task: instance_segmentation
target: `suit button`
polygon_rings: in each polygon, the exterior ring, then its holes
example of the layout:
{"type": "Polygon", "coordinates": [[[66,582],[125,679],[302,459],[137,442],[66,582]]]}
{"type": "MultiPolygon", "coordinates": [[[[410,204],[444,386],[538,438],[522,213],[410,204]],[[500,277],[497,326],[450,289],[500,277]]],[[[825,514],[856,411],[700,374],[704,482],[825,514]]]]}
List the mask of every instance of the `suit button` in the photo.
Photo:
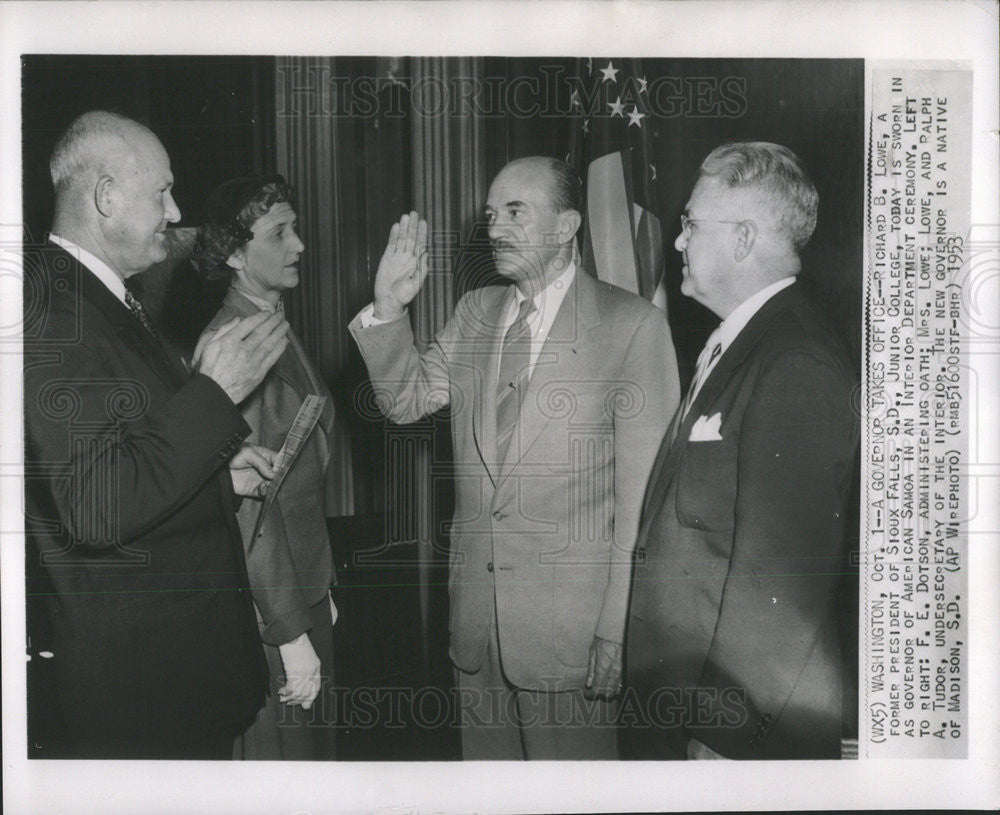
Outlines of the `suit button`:
{"type": "Polygon", "coordinates": [[[492,517],[496,521],[500,521],[502,520],[507,516],[499,510],[494,512],[492,517]]]}
{"type": "Polygon", "coordinates": [[[487,571],[492,573],[494,570],[494,565],[492,561],[487,563],[487,571]]]}

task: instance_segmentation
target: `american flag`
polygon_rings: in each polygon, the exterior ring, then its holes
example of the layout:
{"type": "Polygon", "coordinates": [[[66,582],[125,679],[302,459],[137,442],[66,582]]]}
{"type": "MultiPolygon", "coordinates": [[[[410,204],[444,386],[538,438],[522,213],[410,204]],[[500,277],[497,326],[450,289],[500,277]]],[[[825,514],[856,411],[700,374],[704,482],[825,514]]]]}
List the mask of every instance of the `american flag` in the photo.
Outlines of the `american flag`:
{"type": "Polygon", "coordinates": [[[567,161],[576,168],[583,182],[586,216],[582,253],[583,266],[599,278],[645,297],[661,308],[666,309],[663,232],[657,215],[655,154],[653,148],[653,118],[650,114],[647,78],[638,59],[588,59],[579,61],[578,76],[569,100],[573,122],[567,161]]]}

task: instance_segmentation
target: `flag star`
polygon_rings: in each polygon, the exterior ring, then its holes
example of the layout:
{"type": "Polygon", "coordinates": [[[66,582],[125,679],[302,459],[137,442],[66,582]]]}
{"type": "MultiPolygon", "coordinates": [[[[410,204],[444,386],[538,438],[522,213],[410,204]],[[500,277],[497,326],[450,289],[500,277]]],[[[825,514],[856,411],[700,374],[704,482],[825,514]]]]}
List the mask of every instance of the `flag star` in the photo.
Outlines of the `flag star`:
{"type": "Polygon", "coordinates": [[[649,167],[651,171],[651,180],[655,181],[657,178],[657,172],[655,164],[650,164],[649,167]]]}
{"type": "Polygon", "coordinates": [[[641,92],[646,92],[647,90],[648,83],[644,76],[637,79],[640,85],[639,90],[641,92]]]}
{"type": "Polygon", "coordinates": [[[613,119],[616,116],[624,118],[624,106],[619,95],[615,102],[608,103],[611,110],[611,115],[613,119]]]}
{"type": "Polygon", "coordinates": [[[601,69],[600,70],[603,76],[602,81],[609,81],[616,82],[616,74],[621,70],[613,68],[613,64],[610,60],[607,68],[601,69]]]}
{"type": "Polygon", "coordinates": [[[582,130],[585,134],[590,132],[589,127],[589,119],[584,119],[583,122],[582,126],[582,130]]]}
{"type": "Polygon", "coordinates": [[[633,111],[627,114],[629,121],[629,127],[635,125],[641,128],[641,119],[645,118],[646,114],[639,112],[637,106],[633,106],[633,111]]]}
{"type": "Polygon", "coordinates": [[[570,99],[570,103],[571,107],[576,108],[582,108],[582,104],[580,100],[578,90],[574,89],[571,93],[570,99]]]}

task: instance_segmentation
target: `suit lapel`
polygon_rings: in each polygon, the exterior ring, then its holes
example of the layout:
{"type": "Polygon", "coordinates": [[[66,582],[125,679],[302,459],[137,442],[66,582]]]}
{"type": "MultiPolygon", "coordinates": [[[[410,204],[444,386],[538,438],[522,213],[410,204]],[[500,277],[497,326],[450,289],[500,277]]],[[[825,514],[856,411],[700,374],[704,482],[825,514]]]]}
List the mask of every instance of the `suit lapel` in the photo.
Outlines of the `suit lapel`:
{"type": "Polygon", "coordinates": [[[664,484],[668,483],[679,461],[693,426],[708,406],[716,400],[759,341],[772,327],[777,314],[802,298],[799,283],[794,283],[776,294],[766,302],[744,327],[722,355],[692,403],[685,418],[675,416],[674,423],[680,422],[669,449],[666,453],[662,466],[658,463],[654,468],[653,478],[660,474],[665,479],[664,484]]]}
{"type": "MultiPolygon", "coordinates": [[[[289,347],[294,349],[292,354],[284,353],[277,361],[271,369],[270,373],[280,378],[302,398],[308,393],[312,393],[310,378],[306,372],[299,364],[298,355],[305,353],[295,337],[289,332],[289,347]]],[[[262,310],[234,288],[229,288],[223,302],[223,306],[232,309],[240,319],[258,314],[262,310]]]]}
{"type": "Polygon", "coordinates": [[[172,389],[178,389],[189,376],[178,358],[174,359],[167,349],[142,326],[125,304],[121,301],[91,272],[70,253],[61,249],[80,271],[80,289],[82,296],[101,312],[118,335],[123,345],[133,349],[136,355],[142,359],[153,373],[172,389]]]}
{"type": "MultiPolygon", "coordinates": [[[[544,431],[552,418],[552,410],[544,407],[548,399],[545,389],[549,383],[565,384],[577,381],[577,373],[585,355],[581,347],[586,343],[589,331],[600,322],[596,299],[596,283],[584,270],[578,268],[536,362],[521,407],[518,422],[514,432],[518,434],[520,455],[518,460],[523,459],[544,431]]],[[[503,462],[501,480],[507,477],[518,461],[508,459],[503,462]]]]}
{"type": "MultiPolygon", "coordinates": [[[[303,401],[307,395],[314,394],[326,397],[326,402],[321,419],[316,428],[324,435],[323,446],[328,445],[328,437],[332,432],[334,417],[334,409],[328,389],[314,374],[303,347],[294,332],[290,330],[287,335],[289,343],[286,352],[281,355],[272,368],[262,387],[267,387],[268,378],[272,375],[278,378],[303,401]]],[[[235,289],[229,288],[223,302],[223,307],[228,307],[242,319],[259,313],[260,308],[235,289]]]]}
{"type": "Polygon", "coordinates": [[[503,319],[513,297],[512,286],[498,291],[494,303],[483,302],[482,315],[483,322],[473,350],[473,433],[477,449],[495,487],[500,480],[500,463],[497,459],[496,418],[496,396],[499,355],[504,333],[503,319]]]}

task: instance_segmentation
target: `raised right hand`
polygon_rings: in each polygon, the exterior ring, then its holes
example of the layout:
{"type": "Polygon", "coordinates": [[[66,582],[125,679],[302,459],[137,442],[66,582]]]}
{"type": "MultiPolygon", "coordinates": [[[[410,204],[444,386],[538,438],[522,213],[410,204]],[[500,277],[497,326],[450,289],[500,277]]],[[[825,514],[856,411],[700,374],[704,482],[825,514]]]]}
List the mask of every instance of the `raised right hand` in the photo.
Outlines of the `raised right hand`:
{"type": "Polygon", "coordinates": [[[263,311],[240,320],[235,319],[213,331],[207,331],[199,338],[192,364],[195,370],[213,379],[237,405],[242,402],[258,385],[287,347],[288,323],[279,311],[272,314],[263,311]]]}
{"type": "Polygon", "coordinates": [[[427,274],[427,223],[414,211],[403,215],[398,223],[392,226],[386,248],[380,261],[375,280],[374,303],[374,316],[381,320],[394,320],[402,316],[406,307],[420,289],[427,274]]]}

